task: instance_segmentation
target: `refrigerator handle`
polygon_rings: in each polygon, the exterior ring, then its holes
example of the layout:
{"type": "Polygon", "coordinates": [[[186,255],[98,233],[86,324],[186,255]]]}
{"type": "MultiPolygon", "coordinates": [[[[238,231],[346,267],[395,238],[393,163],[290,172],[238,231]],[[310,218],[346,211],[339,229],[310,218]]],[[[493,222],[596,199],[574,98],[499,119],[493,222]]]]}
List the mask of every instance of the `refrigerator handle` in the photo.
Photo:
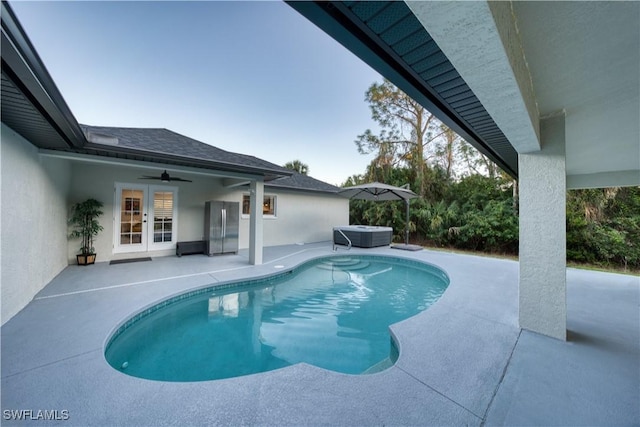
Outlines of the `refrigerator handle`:
{"type": "Polygon", "coordinates": [[[222,209],[222,236],[220,236],[224,239],[226,236],[226,209],[222,209]]]}

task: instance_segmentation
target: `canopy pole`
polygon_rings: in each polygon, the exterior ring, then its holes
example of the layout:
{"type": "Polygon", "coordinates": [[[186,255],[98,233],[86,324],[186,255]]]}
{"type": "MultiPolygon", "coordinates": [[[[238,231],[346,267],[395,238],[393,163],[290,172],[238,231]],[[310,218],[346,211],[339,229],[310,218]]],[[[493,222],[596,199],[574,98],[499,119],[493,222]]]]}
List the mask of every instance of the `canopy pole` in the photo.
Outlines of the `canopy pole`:
{"type": "Polygon", "coordinates": [[[406,221],[405,240],[405,244],[408,245],[409,243],[409,219],[410,215],[409,210],[410,204],[409,206],[410,200],[411,199],[405,199],[406,207],[406,221]]]}

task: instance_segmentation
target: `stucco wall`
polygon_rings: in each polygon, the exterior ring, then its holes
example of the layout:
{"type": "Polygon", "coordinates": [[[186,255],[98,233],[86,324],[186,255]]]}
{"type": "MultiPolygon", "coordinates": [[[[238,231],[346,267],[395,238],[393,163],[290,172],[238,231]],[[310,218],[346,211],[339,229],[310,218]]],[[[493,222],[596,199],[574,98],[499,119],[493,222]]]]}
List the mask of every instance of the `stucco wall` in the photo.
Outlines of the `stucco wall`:
{"type": "MultiPolygon", "coordinates": [[[[277,214],[275,218],[264,217],[264,246],[273,246],[300,243],[307,243],[332,240],[332,227],[349,224],[349,200],[343,197],[321,193],[317,194],[297,191],[275,190],[265,186],[265,195],[276,195],[277,214]]],[[[248,218],[241,218],[240,247],[248,247],[249,222],[248,218]]]]}
{"type": "MultiPolygon", "coordinates": [[[[348,199],[324,194],[308,194],[303,192],[282,190],[274,191],[266,186],[264,194],[272,194],[277,196],[277,218],[264,220],[264,245],[269,246],[330,240],[332,226],[348,224],[348,199]]],[[[70,190],[69,204],[93,197],[103,202],[105,215],[99,220],[104,229],[94,242],[98,262],[135,256],[161,256],[174,254],[175,250],[149,252],[134,254],[113,254],[114,224],[115,182],[143,184],[160,184],[159,181],[140,180],[139,176],[160,173],[162,168],[155,170],[96,163],[90,163],[74,161],[72,165],[73,177],[70,190]]],[[[248,193],[248,188],[224,188],[220,179],[210,177],[175,173],[193,180],[193,183],[171,182],[170,185],[178,188],[178,222],[177,237],[178,241],[200,240],[204,237],[204,203],[208,200],[235,201],[241,204],[243,195],[248,193]]],[[[247,216],[240,219],[239,240],[240,249],[249,248],[249,221],[247,216]]],[[[68,262],[74,263],[79,244],[75,241],[70,241],[68,249],[68,262]]]]}
{"type": "MultiPolygon", "coordinates": [[[[131,254],[113,254],[114,233],[115,182],[139,184],[164,185],[159,181],[138,179],[144,175],[159,175],[163,168],[151,169],[124,167],[110,164],[90,163],[74,161],[72,166],[73,176],[70,194],[70,204],[92,197],[100,201],[104,204],[103,210],[105,214],[100,218],[100,222],[104,229],[93,242],[97,253],[96,263],[121,258],[130,258],[131,254]]],[[[241,200],[239,193],[223,189],[220,179],[207,177],[189,176],[194,182],[172,182],[167,185],[178,188],[178,221],[177,241],[199,240],[203,238],[204,218],[204,200],[241,200]]],[[[73,263],[79,246],[78,241],[70,241],[68,252],[69,262],[73,263]]],[[[176,254],[174,250],[145,252],[143,256],[158,256],[176,254]]],[[[185,174],[175,173],[177,177],[185,174]]]]}
{"type": "Polygon", "coordinates": [[[66,225],[67,215],[67,198],[70,180],[69,162],[62,160],[41,158],[36,148],[6,125],[2,123],[1,132],[1,200],[0,204],[1,216],[1,309],[1,319],[2,325],[17,313],[51,280],[67,265],[66,249],[67,245],[66,225]]]}

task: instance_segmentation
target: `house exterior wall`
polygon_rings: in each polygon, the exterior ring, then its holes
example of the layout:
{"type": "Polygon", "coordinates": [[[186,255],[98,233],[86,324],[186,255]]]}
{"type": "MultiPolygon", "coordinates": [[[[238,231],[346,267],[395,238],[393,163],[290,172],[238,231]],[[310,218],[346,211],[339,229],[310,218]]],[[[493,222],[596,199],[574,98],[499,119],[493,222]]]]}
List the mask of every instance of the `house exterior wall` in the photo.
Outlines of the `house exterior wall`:
{"type": "MultiPolygon", "coordinates": [[[[321,193],[316,194],[302,191],[275,190],[265,187],[265,194],[277,196],[277,217],[264,219],[264,246],[270,246],[331,240],[333,226],[348,224],[349,200],[343,197],[321,193]]],[[[104,229],[93,242],[97,255],[96,262],[141,256],[163,256],[175,254],[175,249],[158,251],[131,253],[113,253],[114,225],[115,183],[160,184],[160,181],[140,180],[139,176],[159,174],[163,169],[160,165],[157,170],[78,161],[72,161],[72,179],[69,196],[69,205],[90,198],[95,198],[104,204],[104,214],[99,220],[104,229]]],[[[242,205],[243,194],[248,194],[248,187],[224,188],[221,179],[203,176],[189,175],[193,182],[170,182],[170,186],[178,188],[178,216],[177,241],[200,240],[204,238],[204,203],[209,200],[234,201],[242,205]]],[[[249,248],[249,217],[241,215],[239,234],[239,249],[249,248]]],[[[69,241],[67,256],[68,262],[73,264],[79,247],[79,241],[69,241]]],[[[175,175],[187,177],[186,174],[176,172],[175,175]]]]}
{"type": "MultiPolygon", "coordinates": [[[[265,215],[263,225],[265,246],[272,246],[301,243],[308,243],[331,240],[333,226],[349,225],[349,199],[340,196],[323,193],[316,193],[276,189],[265,186],[265,195],[276,195],[276,218],[271,218],[265,215]]],[[[241,220],[240,241],[240,248],[248,247],[249,217],[243,216],[241,220]]]]}
{"type": "Polygon", "coordinates": [[[1,319],[2,325],[21,310],[50,281],[67,265],[67,199],[71,175],[69,162],[58,159],[43,160],[38,153],[38,149],[3,123],[1,129],[2,144],[0,149],[1,165],[1,231],[2,235],[0,255],[1,283],[1,319]]]}
{"type": "MultiPolygon", "coordinates": [[[[104,215],[98,220],[105,229],[93,240],[97,255],[96,262],[140,256],[161,256],[175,254],[175,249],[134,253],[113,253],[115,215],[114,211],[116,182],[134,184],[166,185],[159,181],[139,179],[144,175],[158,175],[163,171],[160,165],[157,170],[144,168],[120,167],[116,165],[73,161],[73,177],[70,193],[70,205],[93,197],[104,204],[104,215]]],[[[209,200],[233,200],[240,201],[241,197],[236,192],[225,190],[219,178],[203,177],[190,177],[195,182],[170,182],[167,186],[177,188],[178,216],[177,241],[199,240],[203,238],[204,230],[204,201],[209,200]]],[[[79,248],[79,241],[70,241],[68,252],[68,263],[75,263],[75,257],[79,248]]],[[[176,172],[177,177],[182,175],[176,172]]]]}

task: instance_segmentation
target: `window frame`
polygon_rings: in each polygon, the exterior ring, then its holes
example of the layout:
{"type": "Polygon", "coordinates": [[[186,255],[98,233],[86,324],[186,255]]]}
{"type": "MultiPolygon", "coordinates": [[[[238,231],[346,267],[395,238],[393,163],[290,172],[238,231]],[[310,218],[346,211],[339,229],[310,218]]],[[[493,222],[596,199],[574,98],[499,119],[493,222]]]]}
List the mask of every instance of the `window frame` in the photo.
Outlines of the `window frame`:
{"type": "MultiPolygon", "coordinates": [[[[277,219],[278,210],[277,195],[273,194],[267,194],[265,193],[263,197],[263,215],[262,215],[264,219],[277,219]],[[264,213],[264,207],[266,199],[269,199],[270,204],[272,208],[273,213],[264,213]]],[[[242,207],[241,218],[246,219],[250,218],[250,193],[243,193],[241,207],[242,207]],[[246,213],[245,210],[245,206],[248,208],[246,213]]]]}

